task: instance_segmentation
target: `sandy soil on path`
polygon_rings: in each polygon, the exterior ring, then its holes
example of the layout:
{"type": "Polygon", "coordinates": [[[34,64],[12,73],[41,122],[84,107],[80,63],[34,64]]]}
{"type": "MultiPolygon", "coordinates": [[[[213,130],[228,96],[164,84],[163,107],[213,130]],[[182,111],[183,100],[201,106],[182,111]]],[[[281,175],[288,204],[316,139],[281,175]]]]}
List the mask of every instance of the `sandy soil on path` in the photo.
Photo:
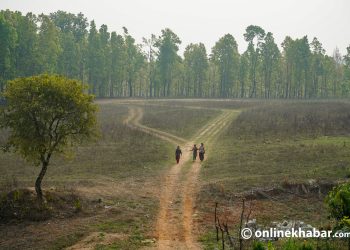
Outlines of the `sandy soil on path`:
{"type": "Polygon", "coordinates": [[[193,219],[195,212],[195,199],[199,186],[198,180],[201,167],[199,160],[192,163],[186,175],[183,178],[181,169],[188,166],[185,163],[192,160],[192,154],[189,150],[195,142],[205,139],[206,143],[213,141],[218,133],[227,125],[232,118],[233,111],[225,111],[210,123],[203,126],[192,141],[187,141],[184,139],[155,129],[151,129],[140,124],[142,117],[142,108],[130,108],[129,112],[129,116],[126,120],[126,124],[131,124],[137,128],[154,135],[160,138],[168,141],[176,145],[181,142],[183,154],[180,163],[172,166],[163,178],[161,185],[160,200],[160,206],[159,213],[156,225],[157,245],[158,249],[201,249],[200,245],[197,241],[197,229],[193,219]]]}
{"type": "MultiPolygon", "coordinates": [[[[139,130],[152,135],[176,145],[180,145],[183,153],[179,164],[172,165],[162,178],[159,193],[160,205],[156,223],[155,224],[155,235],[157,239],[156,245],[143,249],[158,249],[162,250],[173,249],[192,249],[190,250],[202,249],[197,240],[197,229],[193,219],[196,208],[195,200],[199,187],[199,175],[201,168],[201,164],[199,160],[192,162],[192,153],[190,150],[195,141],[197,144],[203,140],[208,146],[216,138],[219,133],[228,125],[236,111],[224,110],[218,117],[206,124],[200,129],[195,137],[190,141],[163,131],[148,127],[141,124],[143,113],[142,107],[133,106],[129,106],[129,114],[124,123],[131,128],[139,130]],[[186,167],[190,169],[182,169],[186,167]]],[[[78,249],[93,249],[99,237],[99,232],[94,232],[87,237],[70,248],[71,250],[78,249]]],[[[103,243],[119,239],[125,236],[119,235],[105,235],[103,243]]]]}

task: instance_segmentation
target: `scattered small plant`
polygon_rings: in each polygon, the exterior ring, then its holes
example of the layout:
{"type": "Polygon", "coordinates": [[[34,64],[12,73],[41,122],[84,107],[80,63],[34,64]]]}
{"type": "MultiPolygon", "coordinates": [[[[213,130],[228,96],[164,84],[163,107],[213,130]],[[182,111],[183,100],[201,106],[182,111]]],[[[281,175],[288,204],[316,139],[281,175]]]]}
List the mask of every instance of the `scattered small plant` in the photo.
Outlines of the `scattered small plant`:
{"type": "Polygon", "coordinates": [[[80,200],[78,199],[74,201],[74,207],[76,212],[80,212],[82,209],[82,204],[80,200]]]}
{"type": "Polygon", "coordinates": [[[254,241],[253,248],[251,249],[256,250],[265,250],[265,248],[262,242],[256,241],[255,243],[254,241]]]}

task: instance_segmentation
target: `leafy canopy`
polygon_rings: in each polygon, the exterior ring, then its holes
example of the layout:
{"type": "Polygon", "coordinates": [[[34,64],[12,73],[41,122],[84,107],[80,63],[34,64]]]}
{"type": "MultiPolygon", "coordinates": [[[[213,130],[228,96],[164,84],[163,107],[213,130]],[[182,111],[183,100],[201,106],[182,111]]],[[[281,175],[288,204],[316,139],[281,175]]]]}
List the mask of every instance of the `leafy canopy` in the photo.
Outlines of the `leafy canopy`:
{"type": "Polygon", "coordinates": [[[95,113],[97,108],[93,101],[93,96],[85,93],[85,86],[78,81],[65,78],[61,76],[45,74],[26,78],[18,78],[8,82],[7,87],[3,95],[6,99],[7,105],[1,114],[1,127],[10,128],[10,135],[6,147],[7,149],[12,148],[19,153],[26,159],[38,165],[43,162],[48,162],[53,152],[57,152],[61,153],[65,152],[66,147],[93,137],[96,133],[95,127],[96,123],[95,113]]]}
{"type": "Polygon", "coordinates": [[[334,187],[329,193],[326,198],[326,202],[329,208],[330,216],[331,217],[337,220],[337,223],[336,228],[345,228],[350,229],[350,219],[349,221],[350,214],[350,183],[345,183],[334,187]]]}

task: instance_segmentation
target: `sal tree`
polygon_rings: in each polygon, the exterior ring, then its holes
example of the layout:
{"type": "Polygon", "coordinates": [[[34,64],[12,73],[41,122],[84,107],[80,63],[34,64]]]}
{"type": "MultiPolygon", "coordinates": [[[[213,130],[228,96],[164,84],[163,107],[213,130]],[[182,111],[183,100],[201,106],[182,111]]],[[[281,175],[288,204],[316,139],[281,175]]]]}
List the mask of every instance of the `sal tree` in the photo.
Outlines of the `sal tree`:
{"type": "Polygon", "coordinates": [[[167,28],[167,29],[162,30],[162,34],[155,43],[155,47],[159,49],[158,57],[158,61],[159,71],[161,83],[163,87],[163,96],[171,96],[171,87],[173,76],[173,72],[175,68],[176,62],[181,61],[177,53],[179,49],[181,42],[180,38],[171,30],[167,28]]]}
{"type": "Polygon", "coordinates": [[[249,59],[249,64],[250,68],[249,73],[249,77],[251,81],[251,89],[250,97],[254,97],[253,98],[257,97],[257,72],[261,50],[262,40],[264,39],[265,35],[265,31],[261,27],[253,25],[251,25],[246,28],[246,32],[244,35],[245,40],[248,42],[247,54],[249,59]]]}
{"type": "Polygon", "coordinates": [[[10,132],[6,148],[13,149],[21,155],[27,160],[37,165],[41,165],[41,170],[35,182],[35,189],[39,200],[41,201],[43,197],[41,185],[53,153],[64,153],[68,147],[93,137],[96,133],[96,119],[95,117],[96,107],[93,103],[93,96],[85,93],[85,86],[78,81],[55,75],[40,75],[27,78],[18,78],[9,82],[3,96],[7,99],[7,105],[2,112],[2,127],[9,128],[10,132]]]}
{"type": "Polygon", "coordinates": [[[230,97],[230,93],[232,93],[233,86],[234,82],[239,58],[238,53],[238,46],[236,41],[231,34],[226,34],[216,42],[215,46],[212,49],[211,59],[214,63],[214,64],[218,66],[219,72],[219,89],[220,97],[225,98],[230,97]]]}

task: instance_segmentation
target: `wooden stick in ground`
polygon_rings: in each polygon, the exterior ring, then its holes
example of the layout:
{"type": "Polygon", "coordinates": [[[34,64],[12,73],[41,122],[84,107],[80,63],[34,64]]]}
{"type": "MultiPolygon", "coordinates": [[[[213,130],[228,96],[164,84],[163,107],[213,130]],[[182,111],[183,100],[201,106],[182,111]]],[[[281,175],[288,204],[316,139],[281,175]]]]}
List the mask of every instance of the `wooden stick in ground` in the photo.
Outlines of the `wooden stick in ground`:
{"type": "Polygon", "coordinates": [[[226,223],[223,223],[223,226],[226,233],[228,237],[230,243],[230,247],[234,247],[234,243],[228,229],[228,224],[226,220],[226,223]]]}
{"type": "Polygon", "coordinates": [[[215,206],[215,222],[214,222],[216,230],[216,239],[218,243],[219,240],[219,229],[217,223],[217,208],[218,204],[216,201],[215,206]]]}
{"type": "Polygon", "coordinates": [[[222,227],[218,218],[218,225],[221,232],[222,240],[222,249],[224,250],[225,248],[225,244],[224,233],[225,231],[222,227]]]}
{"type": "Polygon", "coordinates": [[[240,221],[239,237],[239,249],[242,250],[243,246],[243,240],[241,235],[242,229],[243,220],[245,207],[245,199],[242,199],[242,209],[240,221]]]}
{"type": "Polygon", "coordinates": [[[250,200],[249,203],[249,209],[248,214],[246,220],[247,223],[249,221],[252,210],[252,200],[250,200]]]}

